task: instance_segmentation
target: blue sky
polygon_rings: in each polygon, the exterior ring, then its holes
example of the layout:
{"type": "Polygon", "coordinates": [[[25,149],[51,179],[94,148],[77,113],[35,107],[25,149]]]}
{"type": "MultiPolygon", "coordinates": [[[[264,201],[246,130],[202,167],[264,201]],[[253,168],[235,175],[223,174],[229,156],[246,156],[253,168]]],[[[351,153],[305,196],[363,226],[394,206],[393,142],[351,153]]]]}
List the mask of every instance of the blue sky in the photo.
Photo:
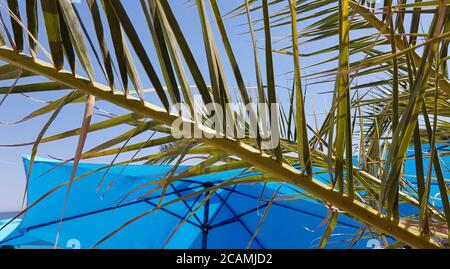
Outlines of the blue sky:
{"type": "MultiPolygon", "coordinates": [[[[21,156],[31,152],[31,147],[9,148],[0,147],[0,212],[16,210],[20,208],[25,179],[21,156]]],[[[197,9],[193,3],[181,0],[170,0],[176,15],[204,75],[207,76],[208,72],[197,9]]],[[[246,21],[244,15],[236,18],[230,18],[225,20],[229,35],[247,86],[256,86],[252,47],[249,34],[244,34],[248,28],[244,25],[246,21]]],[[[14,122],[22,118],[43,105],[42,101],[49,101],[63,95],[58,93],[32,94],[33,99],[22,95],[9,96],[6,101],[0,108],[0,122],[14,122]]],[[[0,138],[1,144],[9,144],[34,141],[49,115],[45,115],[17,125],[0,125],[0,138]]],[[[82,104],[66,106],[47,133],[49,135],[75,128],[80,127],[84,108],[82,104]]],[[[152,41],[138,0],[131,0],[123,3],[142,39],[148,41],[148,45],[144,43],[153,63],[157,66],[157,59],[152,50],[152,41]]],[[[43,157],[52,156],[63,159],[67,159],[73,157],[75,150],[77,138],[76,137],[41,145],[37,154],[43,157]]],[[[275,70],[278,85],[291,87],[290,74],[285,74],[292,69],[292,59],[288,56],[275,56],[275,70]]],[[[85,149],[90,149],[95,145],[127,130],[125,127],[118,127],[113,130],[103,131],[89,135],[85,149]]],[[[308,95],[306,99],[308,109],[307,113],[310,119],[313,108],[320,114],[327,111],[323,110],[328,106],[329,98],[322,96],[308,95]]],[[[223,56],[223,60],[230,87],[236,84],[222,46],[219,36],[214,28],[215,37],[223,56]]],[[[86,1],[82,0],[77,7],[90,33],[93,33],[90,13],[87,9],[86,1]]],[[[243,3],[242,0],[218,1],[223,13],[243,3]]],[[[96,104],[101,108],[117,114],[127,113],[119,108],[100,101],[96,104]]],[[[285,28],[272,32],[274,41],[286,36],[285,28]]],[[[151,87],[140,65],[138,67],[144,87],[151,87]]],[[[21,79],[18,84],[24,84],[44,80],[33,78],[31,79],[21,79]]],[[[97,77],[100,82],[104,82],[102,73],[97,69],[97,77]]],[[[287,92],[280,94],[282,103],[288,99],[287,92]]],[[[146,97],[150,102],[155,102],[156,95],[151,94],[146,97]]],[[[263,47],[262,33],[258,33],[259,45],[263,47]]],[[[11,81],[0,82],[1,87],[11,85],[11,81]]],[[[104,117],[96,115],[93,120],[94,122],[104,119],[104,117]]],[[[109,162],[110,158],[94,160],[98,162],[109,162]]],[[[215,24],[212,14],[208,14],[212,24],[215,28],[215,24]]],[[[8,18],[3,7],[0,8],[4,18],[8,18]]],[[[45,33],[43,22],[40,26],[40,33],[45,33]]],[[[263,52],[260,56],[261,65],[264,66],[263,52]]],[[[40,38],[44,47],[48,46],[44,39],[40,38]]],[[[307,90],[313,94],[316,89],[313,87],[307,90]]],[[[124,154],[121,158],[125,159],[130,155],[124,154]]],[[[9,18],[5,20],[9,28],[9,18]]],[[[287,91],[280,87],[277,91],[287,91]]],[[[303,66],[310,63],[302,61],[303,66]]],[[[278,47],[283,47],[282,43],[278,43],[278,47]]],[[[91,38],[96,41],[95,34],[91,38]]],[[[21,9],[24,18],[25,11],[21,9]]],[[[42,52],[39,58],[43,58],[42,52]]],[[[323,45],[330,46],[332,43],[323,45]]],[[[318,91],[323,89],[317,87],[318,91]]]]}

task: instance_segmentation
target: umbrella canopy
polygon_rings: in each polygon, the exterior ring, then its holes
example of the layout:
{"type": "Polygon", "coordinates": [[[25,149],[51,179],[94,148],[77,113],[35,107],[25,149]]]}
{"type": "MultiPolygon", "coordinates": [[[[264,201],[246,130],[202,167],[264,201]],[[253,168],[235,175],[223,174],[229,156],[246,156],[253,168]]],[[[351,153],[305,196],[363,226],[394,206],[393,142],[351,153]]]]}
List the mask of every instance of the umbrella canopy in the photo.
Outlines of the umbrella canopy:
{"type": "MultiPolygon", "coordinates": [[[[73,165],[69,163],[62,164],[56,161],[37,158],[34,162],[27,192],[27,205],[32,206],[26,213],[22,220],[16,220],[0,231],[0,245],[25,246],[40,245],[53,246],[59,231],[58,248],[89,248],[126,223],[138,216],[142,216],[96,247],[101,248],[139,248],[143,249],[174,248],[181,249],[194,248],[313,248],[317,246],[326,227],[324,220],[328,215],[329,210],[323,205],[299,195],[302,191],[293,186],[276,183],[259,183],[224,186],[214,192],[206,203],[202,203],[208,193],[202,192],[206,188],[216,186],[228,180],[242,177],[244,170],[240,169],[182,179],[170,184],[162,196],[162,189],[150,191],[172,170],[174,166],[144,165],[113,166],[107,171],[104,164],[80,164],[77,170],[76,177],[84,175],[73,182],[62,220],[63,206],[73,165]],[[157,204],[166,205],[156,210],[157,204]],[[267,208],[267,213],[262,221],[263,215],[267,208]],[[276,198],[272,200],[276,191],[276,198]],[[44,196],[45,198],[34,204],[44,196]]],[[[327,246],[331,248],[347,248],[360,230],[361,224],[343,214],[339,214],[338,222],[327,246]]],[[[415,163],[411,153],[406,162],[405,169],[405,177],[414,187],[416,183],[415,174],[415,163]]],[[[377,247],[377,242],[368,234],[362,233],[353,248],[377,247]]],[[[438,185],[432,180],[431,196],[436,207],[441,207],[438,185]]],[[[418,214],[418,209],[401,203],[400,208],[400,215],[418,214]]],[[[448,168],[449,156],[440,157],[445,179],[450,178],[450,172],[448,168]]],[[[28,173],[30,164],[29,157],[24,157],[25,168],[28,173]]],[[[320,180],[328,181],[327,172],[316,176],[320,180]]],[[[189,166],[178,166],[177,173],[189,168],[189,166]]],[[[429,160],[424,157],[424,167],[428,165],[429,160]]],[[[429,149],[424,145],[424,154],[429,149]]]]}
{"type": "MultiPolygon", "coordinates": [[[[53,246],[59,229],[58,248],[89,248],[128,221],[144,213],[145,215],[119,231],[97,247],[100,248],[189,248],[313,248],[317,246],[325,229],[324,220],[328,213],[328,209],[320,204],[308,199],[291,199],[298,192],[290,186],[272,183],[265,184],[259,183],[234,185],[220,188],[206,203],[202,203],[207,193],[195,193],[231,178],[237,178],[244,170],[236,170],[194,177],[177,181],[169,186],[161,202],[161,189],[146,195],[153,187],[152,183],[163,178],[174,166],[135,165],[111,167],[106,176],[101,164],[80,164],[76,176],[87,175],[73,183],[61,225],[60,221],[68,185],[60,187],[31,208],[17,227],[0,244],[19,246],[47,242],[48,246],[53,246]],[[188,195],[192,197],[177,201],[158,210],[154,210],[158,203],[164,204],[188,195]],[[127,197],[123,196],[145,183],[149,185],[134,192],[127,197]],[[103,181],[100,189],[96,191],[99,181],[103,181]],[[271,199],[276,191],[278,199],[271,199]],[[267,208],[267,213],[263,222],[261,220],[267,208]]],[[[62,164],[58,162],[38,158],[33,165],[27,196],[28,206],[56,187],[69,181],[72,163],[62,164]]],[[[348,247],[361,225],[347,216],[340,214],[336,227],[327,247],[344,248],[348,247]]],[[[366,247],[368,240],[363,238],[354,245],[359,248],[366,247]]],[[[25,156],[24,161],[27,172],[29,168],[29,158],[25,156]]],[[[190,167],[180,166],[179,172],[190,167]]]]}

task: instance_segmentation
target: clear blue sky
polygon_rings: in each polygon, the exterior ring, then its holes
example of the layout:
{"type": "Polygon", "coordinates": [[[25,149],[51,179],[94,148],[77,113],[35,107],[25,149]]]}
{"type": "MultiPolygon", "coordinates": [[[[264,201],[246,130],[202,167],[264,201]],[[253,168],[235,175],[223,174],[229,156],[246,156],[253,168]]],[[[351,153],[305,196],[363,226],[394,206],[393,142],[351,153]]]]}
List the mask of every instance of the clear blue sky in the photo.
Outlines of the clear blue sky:
{"type": "MultiPolygon", "coordinates": [[[[25,183],[25,176],[21,159],[23,154],[30,154],[32,147],[23,147],[19,148],[0,148],[0,212],[18,210],[21,205],[22,194],[25,183]]],[[[195,56],[205,76],[208,74],[198,13],[193,1],[171,0],[171,4],[174,8],[177,16],[195,56]]],[[[229,30],[229,34],[246,82],[248,86],[256,86],[252,51],[249,35],[242,33],[247,31],[247,26],[243,25],[246,19],[242,16],[237,18],[229,18],[225,22],[229,30]]],[[[46,115],[18,125],[0,125],[0,143],[5,144],[34,141],[43,125],[49,117],[46,115]]],[[[15,122],[44,104],[21,95],[10,96],[0,108],[0,122],[15,122]]],[[[64,109],[47,133],[49,135],[79,127],[81,123],[84,105],[69,105],[64,109]]],[[[146,48],[153,62],[157,67],[157,59],[151,50],[152,43],[144,17],[140,9],[139,1],[135,0],[122,1],[141,37],[148,41],[146,48]]],[[[38,155],[44,157],[50,155],[58,158],[67,159],[73,157],[75,150],[77,137],[42,145],[39,149],[38,155]]],[[[288,56],[276,56],[275,61],[275,72],[277,76],[277,84],[289,87],[291,86],[290,75],[284,75],[292,69],[292,59],[288,56]]],[[[89,149],[93,146],[125,131],[125,127],[119,127],[114,129],[89,135],[85,149],[89,149]]],[[[313,95],[307,95],[308,114],[311,122],[312,108],[321,114],[328,105],[328,97],[313,95]]],[[[91,33],[93,33],[90,14],[85,0],[81,0],[77,7],[91,33]]],[[[217,42],[224,58],[222,60],[225,66],[229,83],[232,87],[236,84],[221,44],[220,37],[214,29],[217,42]]],[[[219,4],[223,13],[243,3],[243,0],[218,0],[219,4]]],[[[63,93],[47,93],[43,94],[34,94],[33,98],[44,101],[54,100],[63,93]]],[[[126,112],[119,108],[109,105],[104,102],[97,102],[98,106],[111,112],[122,114],[126,112]]],[[[286,36],[285,30],[273,31],[273,41],[286,36]]],[[[37,79],[20,79],[19,84],[41,81],[37,79]]],[[[144,75],[140,76],[145,87],[152,87],[144,75]]],[[[261,33],[258,34],[260,48],[264,45],[261,33]]],[[[102,73],[98,71],[97,75],[100,81],[104,81],[102,73]]],[[[1,82],[1,86],[11,85],[11,81],[1,82]]],[[[3,7],[0,8],[4,18],[8,18],[3,7]]],[[[99,116],[94,116],[94,122],[105,118],[99,116]]],[[[110,162],[110,159],[98,159],[94,161],[110,162]]],[[[211,23],[215,28],[215,23],[211,13],[210,16],[211,23]]],[[[41,22],[40,29],[41,33],[45,32],[44,26],[41,22]]],[[[264,60],[263,53],[261,53],[261,63],[264,67],[264,60]]],[[[316,89],[312,87],[307,90],[313,94],[316,89]]],[[[147,98],[151,101],[155,96],[150,94],[147,98]]],[[[43,45],[47,48],[47,43],[41,38],[43,45]]],[[[283,47],[283,43],[278,43],[276,47],[283,47]]],[[[287,94],[281,94],[280,96],[287,98],[287,94]]],[[[124,154],[121,158],[125,158],[130,155],[124,154]]],[[[302,61],[303,66],[310,63],[302,61]]],[[[334,44],[330,43],[322,46],[330,46],[334,44]]],[[[280,87],[278,91],[287,91],[280,87]]],[[[25,12],[22,8],[23,19],[25,12]]],[[[91,38],[96,41],[94,34],[91,38]]],[[[317,88],[318,92],[324,89],[317,88]]],[[[137,67],[142,71],[141,65],[137,67]]]]}

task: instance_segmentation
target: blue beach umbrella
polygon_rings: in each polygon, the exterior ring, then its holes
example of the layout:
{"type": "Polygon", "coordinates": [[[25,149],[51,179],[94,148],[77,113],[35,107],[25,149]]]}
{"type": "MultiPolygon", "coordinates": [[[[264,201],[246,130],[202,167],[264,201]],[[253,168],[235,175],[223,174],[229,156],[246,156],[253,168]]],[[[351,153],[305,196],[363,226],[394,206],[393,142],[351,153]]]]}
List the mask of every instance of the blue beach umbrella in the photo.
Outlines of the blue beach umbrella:
{"type": "MultiPolygon", "coordinates": [[[[414,148],[410,148],[407,153],[407,158],[405,164],[405,168],[404,172],[406,180],[412,184],[412,186],[417,186],[416,169],[415,161],[414,157],[415,155],[414,148]]],[[[440,198],[440,193],[438,183],[436,179],[436,173],[433,166],[433,169],[431,175],[432,179],[430,189],[430,201],[434,206],[438,208],[442,208],[442,202],[440,198]]],[[[447,183],[450,179],[450,156],[444,155],[445,156],[440,156],[439,161],[444,179],[447,183]]],[[[437,144],[436,147],[438,154],[444,153],[444,151],[447,155],[450,150],[450,146],[443,144],[437,144]]],[[[425,157],[421,160],[423,161],[424,176],[426,180],[430,161],[430,157],[425,157]]],[[[423,145],[422,150],[422,156],[429,156],[431,152],[429,145],[423,145]]]]}
{"type": "MultiPolygon", "coordinates": [[[[182,179],[170,184],[161,200],[161,188],[153,192],[149,192],[160,179],[164,178],[174,166],[142,165],[114,166],[106,173],[102,164],[80,164],[77,171],[77,176],[85,175],[78,180],[74,181],[62,222],[61,217],[67,189],[67,184],[73,167],[71,163],[62,164],[56,161],[37,158],[34,163],[27,193],[27,205],[29,206],[52,190],[53,192],[28,210],[22,219],[18,219],[0,231],[0,246],[53,246],[59,230],[58,248],[90,248],[125,223],[141,215],[142,217],[121,229],[97,248],[125,248],[158,249],[163,247],[180,249],[195,248],[304,248],[316,248],[327,225],[323,225],[329,210],[321,204],[299,195],[302,191],[293,186],[275,183],[257,183],[226,186],[217,190],[206,203],[202,203],[206,195],[202,190],[242,176],[244,170],[240,169],[182,179]],[[173,202],[155,211],[157,204],[164,204],[173,202]],[[271,204],[271,199],[277,191],[277,198],[271,204]],[[262,223],[261,219],[267,208],[267,213],[262,223]],[[139,189],[144,183],[148,186],[139,189]],[[179,198],[189,196],[186,200],[179,198]],[[254,236],[256,229],[260,231],[254,236]]],[[[360,230],[360,223],[340,213],[338,222],[327,246],[331,248],[347,248],[360,230]]],[[[416,185],[415,170],[413,152],[409,152],[405,167],[405,177],[412,185],[416,185]]],[[[361,238],[353,247],[358,248],[374,247],[376,243],[369,234],[362,233],[361,238]]],[[[442,156],[440,160],[445,180],[450,178],[450,156],[442,156]]],[[[430,194],[436,207],[440,208],[439,188],[433,179],[430,194]]],[[[417,208],[402,204],[399,213],[404,216],[418,213],[417,208]]],[[[327,181],[327,173],[317,175],[317,179],[327,181]]],[[[27,172],[30,164],[29,158],[25,156],[24,163],[27,172]]],[[[176,172],[186,170],[190,166],[180,166],[176,172]]],[[[424,157],[424,168],[428,165],[429,159],[424,157]]],[[[426,157],[428,149],[425,145],[423,150],[426,157]]],[[[445,146],[439,145],[439,151],[445,150],[445,146]]],[[[0,228],[8,222],[3,221],[0,228]]]]}
{"type": "MultiPolygon", "coordinates": [[[[326,228],[327,207],[303,197],[292,199],[293,195],[298,193],[293,187],[276,183],[257,183],[226,186],[213,193],[207,202],[202,203],[207,193],[203,192],[196,194],[206,188],[220,184],[228,179],[239,177],[243,173],[241,169],[189,178],[177,181],[168,187],[163,199],[160,202],[161,190],[148,193],[155,185],[151,183],[163,178],[173,167],[169,166],[139,165],[113,166],[106,175],[102,164],[80,164],[76,176],[87,174],[86,176],[73,182],[64,216],[61,222],[61,215],[68,185],[60,187],[27,211],[21,223],[0,242],[2,246],[9,245],[18,247],[30,245],[51,246],[55,243],[56,235],[59,231],[58,248],[90,248],[125,223],[140,215],[144,215],[119,231],[97,247],[100,248],[129,248],[146,249],[173,248],[180,249],[225,248],[316,248],[326,228]],[[192,195],[186,199],[179,200],[158,210],[154,210],[158,203],[164,204],[188,195],[192,195]],[[142,188],[125,197],[124,195],[145,183],[149,184],[146,188],[142,188]],[[101,188],[97,191],[97,186],[103,177],[101,188]],[[267,208],[267,213],[263,222],[261,220],[267,208]],[[277,199],[272,198],[277,191],[277,199]]],[[[34,163],[27,196],[27,204],[30,205],[45,194],[69,180],[72,167],[71,163],[60,165],[59,162],[42,159],[37,159],[34,163]]],[[[331,248],[347,248],[359,230],[361,224],[343,214],[339,214],[338,222],[327,246],[331,248]]],[[[353,247],[364,248],[369,244],[371,238],[363,238],[353,247]]],[[[29,157],[23,159],[27,172],[29,167],[29,157]]],[[[190,167],[180,166],[179,172],[190,167]]]]}

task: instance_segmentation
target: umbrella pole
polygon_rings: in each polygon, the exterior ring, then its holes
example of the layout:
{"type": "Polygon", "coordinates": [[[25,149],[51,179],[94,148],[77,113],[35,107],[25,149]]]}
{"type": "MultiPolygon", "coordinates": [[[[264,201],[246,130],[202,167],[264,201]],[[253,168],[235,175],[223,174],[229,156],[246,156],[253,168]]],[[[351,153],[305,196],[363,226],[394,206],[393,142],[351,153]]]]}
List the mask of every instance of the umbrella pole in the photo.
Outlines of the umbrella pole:
{"type": "MultiPolygon", "coordinates": [[[[204,209],[204,213],[202,227],[202,249],[207,249],[207,243],[209,228],[210,230],[209,223],[209,198],[205,203],[204,209]]],[[[205,184],[205,188],[211,187],[210,186],[211,184],[205,184]]],[[[208,197],[209,193],[210,192],[205,192],[205,197],[208,197]]]]}

